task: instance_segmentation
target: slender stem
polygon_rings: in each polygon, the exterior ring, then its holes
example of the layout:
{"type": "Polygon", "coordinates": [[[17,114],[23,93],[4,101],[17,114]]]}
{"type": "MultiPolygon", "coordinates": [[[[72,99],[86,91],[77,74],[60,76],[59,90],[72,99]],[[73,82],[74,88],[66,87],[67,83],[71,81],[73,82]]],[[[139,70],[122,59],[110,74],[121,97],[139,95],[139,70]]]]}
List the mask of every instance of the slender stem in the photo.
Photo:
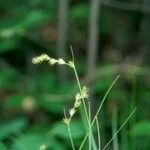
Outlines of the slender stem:
{"type": "Polygon", "coordinates": [[[104,96],[104,97],[100,105],[99,106],[97,111],[91,124],[93,127],[94,121],[95,123],[96,118],[98,115],[105,101],[107,96],[114,85],[118,79],[119,77],[119,75],[118,75],[110,86],[105,95],[104,96]]]}
{"type": "Polygon", "coordinates": [[[98,150],[101,150],[101,142],[100,133],[100,129],[99,124],[97,116],[96,118],[97,129],[98,137],[98,150]]]}
{"type": "Polygon", "coordinates": [[[84,145],[85,142],[88,135],[88,133],[87,133],[82,142],[79,148],[79,150],[81,150],[84,145]]]}
{"type": "MultiPolygon", "coordinates": [[[[90,150],[91,146],[91,137],[90,136],[94,137],[92,135],[91,126],[91,122],[88,116],[88,114],[85,102],[84,98],[82,97],[82,101],[85,113],[87,122],[89,127],[88,131],[87,132],[87,137],[89,133],[89,150],[90,150]]],[[[81,86],[78,75],[76,70],[75,63],[73,69],[75,74],[79,89],[79,90],[82,96],[82,92],[81,86]]],[[[86,139],[85,138],[85,140],[86,140],[86,139]]],[[[94,139],[93,138],[93,140],[94,140],[94,139]]]]}
{"type": "Polygon", "coordinates": [[[134,109],[125,121],[117,131],[109,141],[102,150],[105,150],[108,146],[113,140],[120,131],[128,121],[132,116],[135,112],[137,108],[138,107],[134,108],[134,109]]]}
{"type": "MultiPolygon", "coordinates": [[[[76,79],[81,96],[82,94],[82,90],[81,85],[77,71],[75,64],[74,54],[73,51],[72,46],[70,46],[71,51],[72,55],[73,69],[76,79]]],[[[85,100],[82,96],[82,101],[84,109],[87,122],[89,127],[88,134],[91,134],[92,138],[93,136],[92,137],[91,125],[90,116],[88,116],[88,113],[87,108],[85,102],[85,100]]],[[[91,146],[91,137],[89,137],[89,149],[91,146]]]]}
{"type": "MultiPolygon", "coordinates": [[[[120,75],[118,75],[109,87],[104,96],[100,105],[99,106],[99,107],[95,115],[91,124],[91,129],[93,125],[96,119],[96,118],[98,115],[102,107],[104,102],[105,102],[107,96],[116,82],[118,80],[119,76],[120,75]]],[[[87,137],[88,137],[88,133],[87,133],[84,138],[81,144],[79,149],[83,149],[82,148],[85,142],[87,137]]]]}
{"type": "Polygon", "coordinates": [[[89,150],[91,150],[91,144],[92,132],[90,122],[91,124],[91,113],[90,102],[88,102],[89,110],[89,150]]]}
{"type": "MultiPolygon", "coordinates": [[[[78,75],[76,70],[75,63],[73,68],[75,75],[78,86],[79,90],[82,96],[82,91],[81,86],[78,75]]],[[[84,107],[85,115],[86,115],[87,123],[88,121],[89,123],[87,110],[84,98],[82,98],[82,102],[84,107]]]]}
{"type": "MultiPolygon", "coordinates": [[[[75,150],[75,148],[72,137],[70,127],[70,123],[68,123],[67,126],[68,131],[70,140],[72,147],[73,150],[75,150]]],[[[64,108],[64,115],[66,119],[67,117],[65,110],[64,108]]]]}
{"type": "MultiPolygon", "coordinates": [[[[72,56],[73,68],[73,69],[76,79],[78,86],[79,90],[82,96],[82,94],[82,90],[80,81],[78,75],[75,64],[74,54],[72,46],[70,45],[71,52],[72,56]]],[[[88,114],[85,102],[83,97],[82,97],[82,101],[84,108],[84,109],[86,116],[87,121],[89,124],[88,115],[88,114]]]]}
{"type": "Polygon", "coordinates": [[[70,127],[69,123],[67,126],[68,130],[71,143],[72,147],[73,150],[75,150],[75,148],[72,137],[70,127]]]}

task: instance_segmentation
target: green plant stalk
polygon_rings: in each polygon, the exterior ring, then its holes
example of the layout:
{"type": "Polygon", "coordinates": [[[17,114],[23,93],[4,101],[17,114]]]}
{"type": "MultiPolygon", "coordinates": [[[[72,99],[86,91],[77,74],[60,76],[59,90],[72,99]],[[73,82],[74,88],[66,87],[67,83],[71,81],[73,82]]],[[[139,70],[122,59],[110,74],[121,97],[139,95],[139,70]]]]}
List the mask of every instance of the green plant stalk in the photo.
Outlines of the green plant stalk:
{"type": "MultiPolygon", "coordinates": [[[[96,118],[98,115],[105,101],[107,96],[116,82],[119,78],[119,75],[118,75],[109,87],[104,96],[101,103],[100,104],[96,113],[91,124],[91,129],[93,125],[96,119],[96,118]]],[[[82,142],[81,143],[80,148],[79,146],[79,150],[81,150],[85,142],[88,135],[88,133],[87,133],[84,138],[82,142]]]]}
{"type": "Polygon", "coordinates": [[[70,128],[70,124],[67,125],[67,126],[70,139],[72,147],[73,150],[75,150],[75,148],[72,137],[70,128]]]}
{"type": "MultiPolygon", "coordinates": [[[[89,130],[88,128],[88,133],[86,134],[89,134],[89,132],[92,138],[92,144],[94,142],[95,143],[92,133],[92,129],[90,128],[92,128],[89,117],[88,116],[87,108],[86,107],[85,100],[86,99],[82,98],[82,101],[85,113],[87,122],[88,124],[89,130]]],[[[76,69],[75,64],[73,59],[74,67],[73,68],[77,82],[79,90],[82,96],[82,94],[81,83],[80,83],[78,75],[76,69]]],[[[90,146],[91,142],[91,138],[89,138],[89,144],[90,142],[89,146],[92,147],[90,146]]]]}
{"type": "MultiPolygon", "coordinates": [[[[73,50],[72,46],[70,45],[71,52],[72,56],[73,68],[73,69],[76,79],[78,86],[79,90],[82,96],[81,82],[80,84],[80,82],[77,71],[75,64],[75,62],[73,50]]],[[[89,123],[88,116],[88,114],[86,106],[84,99],[85,98],[82,98],[82,102],[83,104],[86,117],[88,123],[89,123]]]]}
{"type": "Polygon", "coordinates": [[[91,148],[91,144],[92,132],[90,122],[91,124],[91,111],[90,102],[88,102],[89,110],[89,150],[91,150],[92,146],[91,148]]]}
{"type": "Polygon", "coordinates": [[[95,115],[91,124],[93,127],[94,121],[95,123],[96,118],[98,115],[105,101],[107,96],[114,85],[119,78],[119,75],[118,75],[110,86],[105,95],[104,96],[104,97],[100,105],[99,106],[97,111],[95,115]]]}
{"type": "Polygon", "coordinates": [[[134,109],[128,117],[117,131],[109,141],[102,150],[105,150],[108,146],[114,139],[120,131],[125,125],[129,120],[135,112],[137,108],[138,107],[134,108],[134,109]]]}
{"type": "MultiPolygon", "coordinates": [[[[82,101],[85,113],[87,122],[88,124],[89,129],[88,130],[91,135],[91,136],[89,139],[89,150],[91,146],[91,137],[92,137],[93,142],[95,142],[92,134],[91,126],[90,115],[88,117],[87,107],[86,109],[85,99],[82,97],[82,101]]],[[[70,46],[72,55],[73,69],[76,79],[81,96],[82,94],[82,92],[81,85],[77,71],[75,64],[74,55],[73,51],[72,46],[70,46]]]]}
{"type": "MultiPolygon", "coordinates": [[[[82,91],[81,86],[78,75],[76,70],[75,63],[73,68],[76,79],[78,86],[79,90],[82,96],[82,91]]],[[[89,123],[88,114],[85,102],[84,98],[82,98],[82,101],[85,113],[88,124],[89,123]]],[[[74,62],[73,61],[73,63],[74,63],[74,62]]]]}
{"type": "Polygon", "coordinates": [[[97,116],[96,118],[97,129],[98,139],[98,150],[101,150],[101,142],[100,133],[100,129],[99,124],[97,116]]]}
{"type": "MultiPolygon", "coordinates": [[[[70,123],[68,121],[67,126],[68,131],[71,144],[73,150],[75,150],[74,142],[73,141],[70,128],[70,123]]],[[[67,117],[65,110],[64,108],[64,115],[66,119],[67,117]]]]}

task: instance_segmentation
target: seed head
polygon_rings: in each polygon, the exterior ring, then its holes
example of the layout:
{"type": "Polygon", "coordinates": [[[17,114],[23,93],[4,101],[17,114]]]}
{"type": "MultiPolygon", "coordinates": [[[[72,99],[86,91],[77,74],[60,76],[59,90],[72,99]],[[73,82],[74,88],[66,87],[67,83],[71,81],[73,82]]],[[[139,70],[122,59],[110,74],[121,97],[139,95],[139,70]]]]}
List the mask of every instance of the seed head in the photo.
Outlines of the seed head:
{"type": "Polygon", "coordinates": [[[50,59],[50,58],[47,54],[43,54],[39,56],[33,58],[32,61],[33,64],[37,64],[41,63],[45,61],[49,61],[50,59]]]}
{"type": "Polygon", "coordinates": [[[72,116],[73,118],[73,116],[75,113],[75,109],[73,108],[71,108],[69,112],[71,118],[72,116]]]}

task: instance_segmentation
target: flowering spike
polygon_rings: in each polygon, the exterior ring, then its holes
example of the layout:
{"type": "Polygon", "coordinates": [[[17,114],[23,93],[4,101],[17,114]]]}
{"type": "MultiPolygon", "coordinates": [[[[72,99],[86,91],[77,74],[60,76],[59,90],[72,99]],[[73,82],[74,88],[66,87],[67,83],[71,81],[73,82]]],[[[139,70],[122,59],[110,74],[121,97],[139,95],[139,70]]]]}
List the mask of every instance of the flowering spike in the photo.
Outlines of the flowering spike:
{"type": "Polygon", "coordinates": [[[66,64],[64,60],[61,58],[58,59],[58,64],[62,65],[66,64]]]}
{"type": "Polygon", "coordinates": [[[76,110],[73,108],[71,108],[69,112],[71,118],[72,116],[73,118],[73,114],[74,115],[76,110]]]}
{"type": "Polygon", "coordinates": [[[50,59],[50,58],[47,54],[43,54],[39,56],[33,58],[32,61],[33,64],[37,64],[41,63],[45,61],[49,61],[50,59]]]}

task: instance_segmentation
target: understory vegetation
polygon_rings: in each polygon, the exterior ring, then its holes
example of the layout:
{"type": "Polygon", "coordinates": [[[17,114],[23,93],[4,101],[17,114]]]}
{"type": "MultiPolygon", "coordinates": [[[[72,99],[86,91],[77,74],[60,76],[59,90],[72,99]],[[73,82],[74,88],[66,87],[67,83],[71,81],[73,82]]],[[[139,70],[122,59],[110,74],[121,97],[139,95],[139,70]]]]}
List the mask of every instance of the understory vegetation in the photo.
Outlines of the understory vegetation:
{"type": "Polygon", "coordinates": [[[150,144],[150,66],[150,36],[149,32],[150,22],[150,7],[149,0],[45,0],[0,0],[0,150],[81,150],[79,149],[88,150],[150,150],[150,144]]]}

